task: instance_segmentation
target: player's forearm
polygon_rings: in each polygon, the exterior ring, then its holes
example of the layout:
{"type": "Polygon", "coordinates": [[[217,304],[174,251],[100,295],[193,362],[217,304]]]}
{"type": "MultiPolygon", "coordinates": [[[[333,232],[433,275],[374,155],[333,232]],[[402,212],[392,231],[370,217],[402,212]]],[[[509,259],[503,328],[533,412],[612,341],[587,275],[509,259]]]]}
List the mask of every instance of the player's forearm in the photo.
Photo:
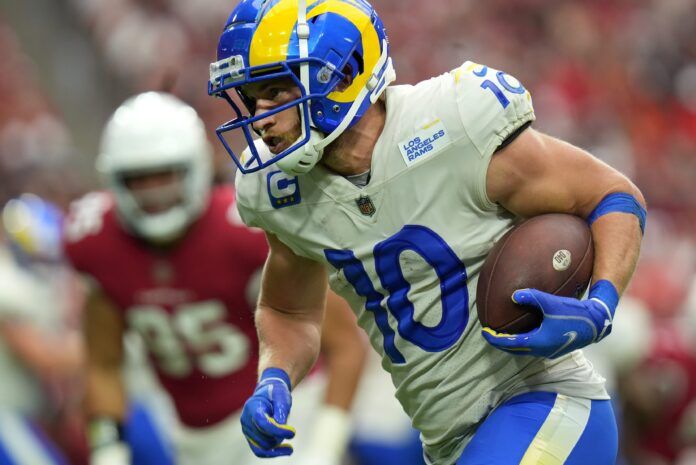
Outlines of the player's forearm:
{"type": "Polygon", "coordinates": [[[344,345],[340,350],[334,350],[327,354],[327,363],[328,383],[326,389],[324,404],[331,405],[346,410],[350,409],[362,372],[367,354],[367,345],[363,343],[362,338],[357,338],[354,343],[344,345]]]}
{"type": "Polygon", "coordinates": [[[328,375],[328,381],[325,396],[325,404],[347,411],[350,407],[358,385],[367,356],[368,345],[365,339],[364,334],[357,324],[356,318],[345,300],[330,291],[327,295],[326,311],[323,325],[321,345],[321,352],[326,362],[326,371],[328,375]]]}
{"type": "Polygon", "coordinates": [[[47,335],[28,324],[18,323],[0,323],[0,334],[5,342],[17,356],[27,366],[39,376],[43,378],[62,379],[75,375],[82,368],[84,351],[81,339],[72,334],[67,334],[60,338],[47,335]]]}
{"type": "Polygon", "coordinates": [[[266,306],[260,305],[256,313],[256,324],[260,341],[259,373],[268,368],[281,368],[289,375],[293,389],[301,381],[315,363],[319,353],[321,337],[321,311],[306,313],[286,313],[266,306]],[[313,314],[318,314],[319,318],[313,314]]]}
{"type": "Polygon", "coordinates": [[[85,401],[85,408],[87,416],[91,418],[96,417],[106,417],[115,419],[119,422],[123,422],[126,412],[126,394],[120,366],[115,366],[111,367],[90,365],[87,372],[87,381],[85,401]]]}
{"type": "Polygon", "coordinates": [[[639,256],[642,234],[636,216],[620,213],[614,213],[602,217],[593,223],[592,230],[595,252],[595,260],[592,281],[607,280],[613,284],[620,295],[622,294],[629,282],[634,270],[639,256]]]}
{"type": "Polygon", "coordinates": [[[620,175],[614,177],[613,182],[607,180],[606,189],[598,189],[596,194],[592,200],[586,202],[578,213],[590,222],[595,251],[594,258],[594,265],[592,281],[608,280],[613,284],[620,296],[628,285],[638,260],[643,233],[645,217],[645,200],[639,189],[625,177],[620,175]],[[619,199],[620,206],[609,200],[615,196],[623,197],[619,199]],[[637,208],[642,210],[643,218],[637,208]],[[631,213],[631,208],[637,210],[631,213]]]}
{"type": "Polygon", "coordinates": [[[60,354],[56,356],[55,365],[54,369],[57,375],[63,377],[73,376],[83,369],[85,361],[85,348],[81,335],[74,333],[69,333],[55,341],[54,345],[50,348],[60,354]]]}
{"type": "Polygon", "coordinates": [[[131,456],[129,447],[124,443],[123,426],[126,415],[126,397],[124,384],[122,378],[120,364],[95,364],[93,360],[88,366],[85,402],[86,415],[88,420],[87,437],[90,450],[89,465],[118,465],[131,463],[131,456]]]}

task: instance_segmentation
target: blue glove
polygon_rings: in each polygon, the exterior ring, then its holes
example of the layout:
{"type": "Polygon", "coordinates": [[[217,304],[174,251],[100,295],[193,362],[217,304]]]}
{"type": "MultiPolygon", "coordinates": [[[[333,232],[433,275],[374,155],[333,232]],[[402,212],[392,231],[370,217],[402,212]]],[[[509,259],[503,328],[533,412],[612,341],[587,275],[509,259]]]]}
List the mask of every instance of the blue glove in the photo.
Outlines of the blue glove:
{"type": "Polygon", "coordinates": [[[295,429],[286,424],[292,403],[290,388],[291,383],[288,375],[284,370],[277,368],[269,368],[264,370],[252,396],[246,402],[243,408],[241,418],[242,430],[254,454],[259,457],[267,458],[290,455],[294,452],[291,444],[282,441],[295,437],[295,429]]]}
{"type": "Polygon", "coordinates": [[[534,306],[542,312],[543,318],[540,327],[529,332],[515,335],[498,333],[490,328],[483,328],[483,337],[492,345],[501,350],[518,355],[527,355],[550,358],[556,358],[600,340],[610,333],[614,313],[620,297],[612,283],[606,280],[600,280],[592,286],[587,300],[557,296],[534,289],[516,290],[511,299],[517,304],[534,306]]]}

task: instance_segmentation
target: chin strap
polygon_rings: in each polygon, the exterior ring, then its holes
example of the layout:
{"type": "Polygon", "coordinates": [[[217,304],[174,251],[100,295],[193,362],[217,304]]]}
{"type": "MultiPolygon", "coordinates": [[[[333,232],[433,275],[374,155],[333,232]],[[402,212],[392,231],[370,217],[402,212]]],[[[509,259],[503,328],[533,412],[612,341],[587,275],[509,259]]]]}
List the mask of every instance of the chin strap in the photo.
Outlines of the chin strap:
{"type": "MultiPolygon", "coordinates": [[[[277,162],[277,166],[286,173],[295,176],[304,174],[311,170],[319,161],[323,154],[323,148],[316,148],[317,144],[322,140],[323,136],[319,131],[311,128],[311,112],[307,111],[310,120],[308,125],[305,119],[305,111],[300,110],[300,118],[301,134],[295,144],[307,138],[306,129],[309,125],[310,129],[309,140],[301,147],[287,155],[277,162]]],[[[298,0],[298,10],[297,33],[299,45],[299,58],[302,60],[308,58],[308,41],[310,34],[310,30],[306,18],[307,9],[306,6],[306,0],[298,0]]],[[[300,65],[300,80],[306,94],[310,93],[309,64],[307,61],[302,61],[300,65]]]]}
{"type": "MultiPolygon", "coordinates": [[[[322,133],[315,129],[310,128],[310,137],[307,143],[285,156],[276,163],[276,166],[286,173],[295,176],[306,174],[320,161],[323,154],[323,148],[317,151],[316,146],[322,142],[323,138],[322,133]]],[[[305,138],[303,134],[293,145],[297,144],[305,138]]]]}
{"type": "MultiPolygon", "coordinates": [[[[300,68],[300,80],[307,95],[310,91],[309,64],[306,60],[308,57],[308,41],[310,34],[309,26],[306,19],[307,11],[306,0],[298,0],[298,9],[297,34],[299,45],[299,57],[301,61],[300,68]]],[[[301,121],[302,138],[306,138],[306,124],[304,111],[300,111],[301,121]]],[[[309,111],[310,125],[311,127],[311,113],[309,111]]]]}

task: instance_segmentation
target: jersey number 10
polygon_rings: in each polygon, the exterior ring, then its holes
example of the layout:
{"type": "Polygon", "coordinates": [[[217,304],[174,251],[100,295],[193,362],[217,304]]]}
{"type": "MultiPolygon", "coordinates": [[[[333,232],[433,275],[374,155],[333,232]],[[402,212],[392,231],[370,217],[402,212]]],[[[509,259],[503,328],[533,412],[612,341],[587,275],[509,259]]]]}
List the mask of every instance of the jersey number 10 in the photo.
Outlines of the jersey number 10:
{"type": "MultiPolygon", "coordinates": [[[[481,88],[490,90],[497,99],[504,109],[510,104],[510,101],[500,87],[501,87],[513,94],[524,94],[526,90],[521,83],[514,78],[501,71],[497,71],[495,75],[498,84],[489,79],[485,79],[480,86],[481,88]],[[511,84],[510,81],[511,79],[515,85],[511,84]]],[[[485,78],[487,76],[489,69],[487,66],[482,66],[480,70],[472,71],[473,74],[481,78],[485,78]]]]}
{"type": "MultiPolygon", "coordinates": [[[[376,271],[382,286],[389,294],[386,303],[388,310],[397,321],[398,334],[404,339],[429,352],[439,352],[449,348],[459,340],[468,322],[468,304],[467,275],[464,265],[451,248],[437,233],[423,226],[415,225],[405,225],[402,230],[387,239],[376,244],[373,250],[376,271]],[[440,282],[442,317],[436,326],[425,326],[414,319],[415,309],[408,296],[411,285],[404,277],[399,258],[405,250],[416,252],[433,268],[440,282]]],[[[395,334],[388,322],[388,315],[382,304],[385,296],[376,289],[363,264],[351,250],[336,250],[326,249],[324,253],[328,261],[336,268],[342,271],[357,293],[366,299],[365,308],[374,314],[375,321],[384,338],[384,350],[393,363],[405,363],[405,358],[395,345],[395,334]]]]}

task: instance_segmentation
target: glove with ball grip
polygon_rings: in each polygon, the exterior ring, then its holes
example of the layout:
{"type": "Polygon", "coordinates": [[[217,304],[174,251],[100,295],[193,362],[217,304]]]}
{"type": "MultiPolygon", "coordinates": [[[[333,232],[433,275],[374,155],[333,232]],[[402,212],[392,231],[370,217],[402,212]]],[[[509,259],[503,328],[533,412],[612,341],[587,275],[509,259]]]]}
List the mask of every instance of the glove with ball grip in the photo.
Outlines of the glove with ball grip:
{"type": "Polygon", "coordinates": [[[291,386],[289,376],[284,370],[277,368],[268,368],[263,371],[253,394],[246,402],[243,408],[241,416],[242,430],[254,454],[259,457],[267,458],[291,455],[293,451],[292,445],[283,441],[295,437],[295,429],[286,424],[292,403],[290,388],[291,386]]]}
{"type": "Polygon", "coordinates": [[[483,336],[492,346],[515,355],[527,355],[550,358],[556,358],[600,340],[610,333],[614,314],[619,298],[618,292],[609,280],[600,280],[591,287],[588,300],[557,296],[534,289],[524,289],[515,291],[512,298],[516,304],[533,306],[539,309],[543,315],[542,324],[530,332],[518,334],[506,334],[498,333],[490,328],[483,328],[483,336]]]}

